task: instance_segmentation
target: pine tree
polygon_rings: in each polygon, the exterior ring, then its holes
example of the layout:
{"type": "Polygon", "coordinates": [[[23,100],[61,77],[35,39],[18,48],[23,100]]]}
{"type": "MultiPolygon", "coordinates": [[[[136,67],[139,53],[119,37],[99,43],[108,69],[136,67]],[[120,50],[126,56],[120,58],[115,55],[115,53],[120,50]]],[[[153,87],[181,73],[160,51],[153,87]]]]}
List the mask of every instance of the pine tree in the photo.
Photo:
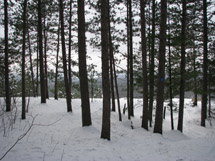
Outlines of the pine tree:
{"type": "MultiPolygon", "coordinates": [[[[111,98],[112,104],[112,111],[116,111],[115,106],[115,100],[114,85],[114,79],[113,64],[113,59],[112,55],[113,57],[113,52],[111,48],[112,48],[111,45],[112,45],[111,40],[109,40],[109,49],[111,50],[109,50],[110,54],[110,75],[111,89],[111,96],[112,100],[111,98]]],[[[111,35],[109,35],[109,39],[110,39],[112,38],[110,38],[111,36],[111,35]]],[[[110,31],[109,33],[110,34],[110,31]]]]}
{"type": "Polygon", "coordinates": [[[102,47],[102,80],[103,98],[103,108],[102,125],[101,138],[105,139],[110,140],[110,93],[109,74],[109,60],[108,43],[108,39],[107,39],[109,35],[108,34],[108,11],[109,7],[108,4],[109,4],[108,0],[102,0],[101,3],[101,29],[102,47]]]}
{"type": "MultiPolygon", "coordinates": [[[[59,56],[60,42],[60,27],[58,24],[57,39],[57,49],[56,58],[56,62],[55,77],[55,86],[54,97],[57,101],[58,97],[58,72],[59,68],[58,70],[59,56]]],[[[60,22],[60,17],[59,19],[59,24],[60,22]]]]}
{"type": "Polygon", "coordinates": [[[67,67],[66,52],[65,41],[64,24],[64,15],[63,10],[64,12],[63,0],[60,0],[60,12],[61,28],[61,40],[62,48],[63,64],[64,79],[66,94],[67,110],[67,112],[72,112],[71,99],[71,95],[69,85],[68,76],[67,67]]]}
{"type": "Polygon", "coordinates": [[[86,46],[85,27],[85,5],[84,0],[79,0],[78,3],[78,46],[79,64],[79,73],[81,98],[82,116],[82,126],[88,126],[92,124],[91,119],[90,106],[89,97],[88,82],[86,64],[86,46]]]}
{"type": "Polygon", "coordinates": [[[170,15],[168,18],[168,22],[169,26],[168,28],[169,32],[168,35],[169,33],[168,38],[168,61],[169,67],[168,65],[169,79],[169,97],[170,101],[169,105],[170,107],[171,123],[171,129],[174,130],[174,126],[173,113],[173,97],[172,82],[172,68],[171,53],[171,40],[170,25],[170,15]]]}
{"type": "Polygon", "coordinates": [[[152,30],[151,45],[150,62],[150,70],[149,74],[150,72],[149,79],[150,79],[149,86],[150,84],[149,93],[149,115],[150,127],[152,127],[152,118],[153,110],[154,94],[154,65],[155,67],[154,63],[155,49],[155,6],[156,8],[155,4],[155,0],[152,0],[152,30]]]}
{"type": "Polygon", "coordinates": [[[120,104],[119,92],[118,87],[117,78],[115,66],[115,60],[113,55],[113,63],[112,61],[114,75],[114,79],[116,91],[117,100],[118,110],[119,117],[119,121],[122,121],[121,111],[120,104]]]}
{"type": "Polygon", "coordinates": [[[38,0],[38,42],[39,40],[38,44],[39,52],[40,68],[40,87],[41,99],[41,103],[46,103],[46,97],[45,92],[46,94],[45,87],[44,71],[43,55],[43,42],[42,38],[43,40],[42,33],[42,17],[41,12],[42,8],[41,4],[41,0],[38,0]]]}
{"type": "MultiPolygon", "coordinates": [[[[69,75],[68,73],[69,79],[69,83],[70,93],[73,93],[71,92],[72,88],[72,76],[71,61],[72,63],[71,56],[71,47],[72,39],[71,41],[72,37],[72,2],[73,4],[72,0],[70,0],[69,16],[69,37],[68,52],[68,69],[69,75]]],[[[72,99],[72,94],[71,97],[72,99]]]]}
{"type": "Polygon", "coordinates": [[[36,92],[37,94],[35,95],[39,96],[39,44],[38,40],[39,40],[37,35],[37,45],[36,49],[37,47],[36,51],[37,49],[36,53],[37,51],[36,64],[36,92]]]}
{"type": "Polygon", "coordinates": [[[162,134],[162,127],[163,111],[164,93],[164,87],[165,69],[165,57],[166,39],[166,28],[167,10],[167,0],[161,0],[161,11],[160,30],[160,37],[159,54],[159,58],[158,77],[158,83],[157,96],[157,100],[156,115],[155,120],[154,133],[158,133],[162,134]]]}
{"type": "Polygon", "coordinates": [[[146,57],[147,59],[146,45],[146,41],[145,30],[146,26],[145,21],[145,0],[141,0],[140,2],[141,20],[141,33],[142,55],[142,65],[143,83],[143,108],[142,123],[142,127],[147,130],[148,130],[148,94],[147,71],[147,64],[146,57]]]}
{"type": "Polygon", "coordinates": [[[47,65],[48,67],[47,62],[47,44],[48,34],[47,30],[48,26],[46,24],[46,18],[47,20],[46,15],[47,13],[46,8],[47,4],[47,0],[44,0],[43,3],[44,3],[43,6],[43,14],[42,12],[43,18],[43,30],[44,46],[44,71],[45,87],[45,95],[47,99],[49,99],[49,95],[48,82],[48,69],[47,65]]]}
{"type": "Polygon", "coordinates": [[[181,39],[181,70],[180,90],[179,108],[178,125],[177,129],[182,132],[183,130],[183,118],[184,104],[184,100],[185,84],[185,53],[186,35],[185,31],[186,27],[186,2],[187,4],[186,0],[183,0],[182,3],[183,12],[182,13],[182,22],[181,39]]]}
{"type": "MultiPolygon", "coordinates": [[[[195,73],[194,78],[194,92],[193,90],[194,94],[194,97],[193,106],[197,106],[198,99],[197,95],[198,97],[197,90],[197,77],[195,73]]],[[[196,51],[194,46],[193,51],[193,72],[196,73],[196,51]]]]}
{"type": "Polygon", "coordinates": [[[208,40],[207,36],[208,38],[207,19],[207,0],[203,0],[203,26],[204,24],[203,31],[203,46],[204,50],[203,51],[203,75],[202,94],[202,99],[201,116],[201,126],[205,127],[205,120],[207,116],[207,72],[208,68],[207,64],[208,60],[207,61],[208,53],[208,45],[207,47],[208,40]]]}
{"type": "Polygon", "coordinates": [[[26,42],[26,12],[27,4],[27,0],[24,0],[23,11],[23,38],[22,42],[23,40],[22,51],[22,119],[26,119],[26,113],[25,115],[26,107],[26,94],[25,89],[26,91],[25,82],[26,82],[25,79],[25,58],[26,42]]]}
{"type": "Polygon", "coordinates": [[[27,29],[27,35],[28,43],[29,51],[30,65],[31,76],[32,86],[33,96],[36,97],[36,91],[35,87],[34,72],[33,67],[32,56],[31,43],[29,29],[27,29]]]}
{"type": "Polygon", "coordinates": [[[115,63],[113,47],[112,39],[110,18],[110,4],[109,6],[109,12],[108,16],[109,16],[108,22],[109,26],[108,24],[109,30],[108,28],[109,34],[109,44],[110,60],[110,71],[111,75],[110,73],[111,79],[111,85],[112,99],[112,111],[114,111],[116,110],[113,110],[113,106],[114,108],[115,109],[115,103],[114,84],[115,82],[115,87],[117,100],[118,110],[119,117],[119,121],[122,121],[120,105],[119,94],[117,79],[115,63]]]}
{"type": "Polygon", "coordinates": [[[130,97],[129,95],[130,102],[129,100],[130,104],[129,105],[130,111],[129,115],[132,116],[134,116],[134,110],[133,101],[134,87],[133,70],[133,29],[132,18],[133,20],[132,15],[132,0],[128,0],[128,11],[129,9],[128,13],[129,17],[128,21],[129,31],[129,58],[128,56],[129,62],[129,66],[130,64],[129,71],[129,78],[130,76],[129,83],[129,91],[130,97]]]}
{"type": "Polygon", "coordinates": [[[127,29],[127,104],[128,114],[128,118],[129,120],[131,115],[130,112],[131,114],[130,101],[130,58],[129,60],[130,56],[130,41],[129,37],[130,33],[129,24],[129,2],[128,0],[126,4],[127,6],[127,20],[126,18],[127,22],[126,21],[127,29]]]}
{"type": "Polygon", "coordinates": [[[10,92],[9,76],[9,67],[8,52],[8,4],[7,0],[4,0],[4,17],[5,23],[4,21],[5,30],[5,34],[4,32],[5,36],[5,87],[6,103],[6,110],[7,112],[11,111],[11,107],[10,92]]]}

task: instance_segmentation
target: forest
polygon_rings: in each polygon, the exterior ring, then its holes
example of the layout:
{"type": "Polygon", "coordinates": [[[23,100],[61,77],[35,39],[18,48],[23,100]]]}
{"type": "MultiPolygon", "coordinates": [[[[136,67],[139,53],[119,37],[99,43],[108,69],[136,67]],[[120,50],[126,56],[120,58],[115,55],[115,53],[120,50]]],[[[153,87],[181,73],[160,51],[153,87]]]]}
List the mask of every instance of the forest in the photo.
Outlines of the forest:
{"type": "MultiPolygon", "coordinates": [[[[96,133],[98,124],[101,125],[100,138],[111,141],[111,132],[117,130],[110,128],[119,124],[126,126],[130,130],[138,127],[154,134],[165,134],[166,120],[167,115],[171,131],[177,130],[181,135],[188,130],[184,126],[188,124],[186,110],[196,115],[194,111],[187,109],[188,105],[192,109],[196,108],[199,115],[195,119],[199,127],[212,128],[215,134],[212,124],[215,120],[215,35],[215,0],[202,0],[198,1],[188,0],[94,0],[5,0],[0,2],[0,116],[1,120],[0,133],[5,138],[14,127],[18,126],[16,120],[20,118],[19,127],[29,123],[29,127],[12,145],[2,146],[5,152],[1,152],[0,160],[3,160],[19,141],[30,133],[34,126],[55,126],[62,118],[56,120],[49,124],[42,122],[36,124],[37,117],[47,114],[47,119],[53,112],[49,109],[52,105],[54,112],[61,113],[57,107],[58,105],[65,108],[65,113],[70,114],[69,118],[75,115],[73,120],[82,119],[76,124],[83,128],[77,136],[82,134],[85,127],[90,128],[88,132],[96,133]],[[93,119],[97,118],[97,110],[93,108],[98,108],[100,117],[100,124],[94,123],[93,119]],[[36,114],[34,110],[37,106],[41,111],[36,114]],[[48,110],[43,112],[42,105],[48,110]],[[76,115],[79,108],[80,115],[76,115]],[[138,126],[136,120],[140,121],[138,126]]],[[[60,156],[62,157],[54,160],[63,160],[64,149],[60,156]]],[[[41,161],[46,159],[45,151],[41,161]]],[[[153,160],[166,160],[157,158],[149,158],[153,160]]],[[[78,160],[89,160],[86,158],[79,158],[78,160]]],[[[127,135],[132,136],[126,128],[127,135]]],[[[14,138],[20,135],[14,134],[14,138]]]]}

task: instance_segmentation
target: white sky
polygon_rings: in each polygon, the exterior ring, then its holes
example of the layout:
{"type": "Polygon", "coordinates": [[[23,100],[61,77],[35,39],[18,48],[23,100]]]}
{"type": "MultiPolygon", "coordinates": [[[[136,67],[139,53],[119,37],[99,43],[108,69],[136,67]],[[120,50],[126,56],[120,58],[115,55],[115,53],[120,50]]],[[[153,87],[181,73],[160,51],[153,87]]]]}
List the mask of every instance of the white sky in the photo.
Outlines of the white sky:
{"type": "MultiPolygon", "coordinates": [[[[97,50],[99,49],[94,49],[88,45],[87,48],[87,54],[92,58],[91,60],[87,60],[88,65],[89,64],[93,64],[97,65],[97,69],[95,69],[99,72],[101,72],[101,51],[97,50]]],[[[126,69],[126,60],[122,60],[119,65],[121,67],[125,69],[126,69]]],[[[0,26],[0,37],[4,37],[4,30],[3,26],[0,26]]],[[[126,53],[127,47],[125,46],[121,46],[120,48],[120,52],[125,53],[126,53]]],[[[140,41],[140,38],[134,37],[134,42],[136,42],[136,43],[140,41]]],[[[74,56],[73,54],[73,59],[77,59],[77,54],[75,54],[74,56]]],[[[213,8],[211,8],[209,9],[215,11],[215,7],[211,7],[213,8]]],[[[134,43],[134,47],[137,48],[139,47],[139,45],[135,45],[134,43]]],[[[213,21],[215,21],[215,16],[213,16],[213,21]]],[[[213,0],[214,6],[215,4],[215,0],[213,0]]],[[[3,15],[1,18],[1,22],[3,17],[3,15]]],[[[125,29],[123,25],[124,30],[126,30],[126,27],[125,29]]],[[[79,70],[77,69],[72,69],[75,70],[79,70]]],[[[10,33],[10,29],[9,27],[9,31],[10,33]]],[[[86,33],[86,37],[88,36],[86,33]]],[[[74,54],[74,51],[73,52],[74,54]]]]}

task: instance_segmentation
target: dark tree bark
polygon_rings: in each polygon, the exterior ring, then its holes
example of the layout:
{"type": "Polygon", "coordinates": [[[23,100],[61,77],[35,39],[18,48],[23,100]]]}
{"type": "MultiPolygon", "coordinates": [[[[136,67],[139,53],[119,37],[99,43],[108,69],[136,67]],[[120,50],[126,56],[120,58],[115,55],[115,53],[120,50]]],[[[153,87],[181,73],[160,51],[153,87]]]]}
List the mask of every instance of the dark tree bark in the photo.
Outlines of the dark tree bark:
{"type": "Polygon", "coordinates": [[[47,49],[46,51],[47,45],[47,37],[45,36],[44,42],[45,40],[44,46],[45,44],[44,51],[44,59],[45,57],[44,61],[45,59],[44,65],[45,63],[45,89],[46,87],[45,92],[46,98],[49,99],[49,95],[48,82],[48,74],[47,59],[47,49]]]}
{"type": "Polygon", "coordinates": [[[36,95],[39,96],[39,49],[38,36],[37,39],[37,55],[36,62],[37,60],[36,74],[36,95]]]}
{"type": "Polygon", "coordinates": [[[142,56],[142,66],[143,84],[143,106],[142,123],[142,128],[148,130],[148,90],[147,73],[147,61],[146,42],[146,33],[145,29],[146,25],[145,18],[145,0],[140,0],[140,4],[141,22],[141,38],[142,56]]]}
{"type": "Polygon", "coordinates": [[[116,112],[114,111],[116,111],[115,106],[115,97],[114,88],[114,84],[113,69],[113,59],[114,58],[110,57],[110,73],[111,79],[110,77],[111,85],[111,94],[112,100],[111,98],[112,102],[112,111],[116,112]]]}
{"type": "MultiPolygon", "coordinates": [[[[211,86],[211,82],[212,80],[211,75],[209,75],[208,86],[208,92],[209,90],[208,97],[208,117],[211,118],[211,90],[212,90],[211,86]]],[[[209,73],[213,72],[209,70],[209,73]]]]}
{"type": "Polygon", "coordinates": [[[34,75],[33,66],[32,57],[31,44],[29,30],[28,31],[27,35],[28,33],[28,42],[29,50],[30,64],[31,78],[32,82],[32,86],[33,96],[36,97],[36,93],[35,84],[34,75]]]}
{"type": "Polygon", "coordinates": [[[112,87],[112,84],[116,83],[115,84],[116,93],[117,99],[118,111],[119,117],[119,121],[122,121],[121,112],[120,106],[119,93],[117,79],[116,71],[115,66],[115,61],[113,51],[113,47],[111,34],[110,27],[110,21],[109,24],[109,43],[110,47],[109,45],[110,51],[110,73],[114,74],[112,75],[111,76],[111,88],[112,96],[112,102],[113,100],[114,100],[114,105],[113,104],[113,102],[112,103],[112,112],[113,110],[113,106],[116,107],[115,106],[115,97],[113,97],[114,95],[114,87],[112,87]]]}
{"type": "Polygon", "coordinates": [[[153,110],[154,94],[154,65],[155,67],[154,63],[155,47],[155,0],[152,0],[152,29],[151,46],[150,63],[150,68],[149,66],[150,70],[149,77],[150,83],[149,81],[150,86],[149,93],[149,115],[150,127],[152,127],[152,118],[153,110]]]}
{"type": "Polygon", "coordinates": [[[48,82],[48,74],[47,59],[47,38],[46,23],[46,10],[44,13],[44,31],[43,29],[44,35],[44,58],[45,62],[44,63],[45,67],[44,65],[45,69],[45,94],[47,99],[49,99],[49,95],[48,82]]]}
{"type": "Polygon", "coordinates": [[[42,40],[43,42],[42,38],[43,40],[42,33],[42,17],[41,12],[42,8],[41,4],[41,0],[38,0],[38,29],[39,45],[39,51],[40,67],[40,83],[41,103],[46,103],[46,97],[45,92],[46,94],[45,87],[44,71],[43,55],[43,44],[42,40]]]}
{"type": "MultiPolygon", "coordinates": [[[[171,47],[170,42],[171,38],[170,35],[171,37],[170,33],[171,35],[170,31],[170,27],[169,28],[168,43],[168,51],[169,49],[168,54],[168,58],[169,68],[168,66],[169,72],[169,94],[170,104],[169,102],[170,106],[170,110],[171,122],[171,129],[174,130],[174,126],[173,113],[173,103],[172,99],[173,99],[172,82],[172,73],[171,58],[171,47]]],[[[169,24],[170,25],[170,21],[169,24]]]]}
{"type": "Polygon", "coordinates": [[[112,111],[116,111],[115,106],[115,100],[114,85],[114,80],[113,65],[114,65],[113,62],[113,50],[111,32],[110,17],[110,5],[108,4],[109,5],[108,16],[108,27],[109,41],[108,45],[110,57],[110,76],[111,90],[112,106],[112,111]]]}
{"type": "Polygon", "coordinates": [[[130,33],[129,28],[129,4],[127,0],[127,105],[128,115],[128,119],[130,119],[130,59],[129,61],[130,55],[130,45],[129,34],[130,36],[129,31],[130,33]]]}
{"type": "MultiPolygon", "coordinates": [[[[197,95],[198,97],[197,90],[197,77],[195,73],[194,78],[194,92],[193,90],[194,94],[193,106],[197,106],[197,102],[198,100],[197,95]]],[[[195,47],[193,47],[193,72],[196,73],[196,54],[195,47]]]]}
{"type": "Polygon", "coordinates": [[[38,40],[38,36],[37,39],[37,56],[36,61],[37,59],[36,73],[36,95],[38,98],[39,94],[39,49],[38,40]]]}
{"type": "Polygon", "coordinates": [[[119,93],[117,79],[116,71],[115,67],[115,63],[114,54],[113,57],[113,65],[114,79],[116,91],[117,100],[118,110],[119,117],[119,121],[122,121],[121,113],[120,102],[119,93]]]}
{"type": "Polygon", "coordinates": [[[22,119],[26,119],[26,98],[25,83],[25,58],[26,42],[26,12],[27,4],[27,0],[24,0],[23,11],[23,38],[22,42],[23,40],[22,44],[23,42],[22,47],[22,117],[21,115],[22,119]]]}
{"type": "Polygon", "coordinates": [[[207,116],[207,85],[208,87],[207,78],[207,72],[208,68],[207,64],[208,50],[207,44],[208,42],[207,33],[208,35],[207,22],[207,0],[203,0],[203,24],[204,26],[203,31],[204,29],[203,34],[203,45],[204,49],[203,54],[203,76],[202,93],[202,98],[201,115],[201,126],[205,127],[205,120],[207,116]]]}
{"type": "Polygon", "coordinates": [[[129,12],[129,38],[130,44],[129,42],[130,48],[129,47],[130,53],[129,51],[130,55],[129,53],[130,69],[130,93],[129,91],[130,97],[129,97],[130,99],[130,116],[134,116],[134,112],[133,99],[134,87],[133,80],[134,82],[133,77],[133,32],[132,17],[133,17],[132,12],[132,0],[128,0],[129,12]]]}
{"type": "Polygon", "coordinates": [[[94,77],[95,71],[92,71],[91,75],[91,79],[92,79],[90,84],[91,88],[90,86],[91,90],[91,102],[93,102],[94,96],[94,77]]]}
{"type": "Polygon", "coordinates": [[[65,36],[64,29],[64,15],[63,10],[64,12],[63,0],[60,0],[60,12],[61,28],[61,37],[62,49],[63,63],[64,79],[66,94],[67,108],[67,112],[72,112],[71,99],[71,95],[69,87],[68,75],[67,68],[66,51],[65,40],[64,34],[65,36]]]}
{"type": "Polygon", "coordinates": [[[154,133],[158,133],[162,134],[162,129],[163,115],[163,111],[164,93],[164,87],[165,69],[165,57],[166,39],[166,28],[167,10],[167,0],[161,0],[161,12],[160,31],[160,37],[159,54],[159,58],[158,77],[158,83],[157,96],[157,100],[156,115],[155,120],[154,133]]]}
{"type": "MultiPolygon", "coordinates": [[[[116,111],[115,106],[115,100],[114,85],[114,78],[113,74],[114,76],[113,71],[113,60],[112,55],[110,52],[110,75],[111,79],[110,77],[111,85],[111,90],[112,104],[112,111],[116,111]]],[[[113,51],[109,51],[111,52],[113,51]]]]}
{"type": "Polygon", "coordinates": [[[182,13],[182,24],[181,41],[181,71],[180,90],[179,108],[178,122],[178,126],[177,129],[182,132],[183,130],[183,117],[184,105],[184,101],[185,85],[185,58],[186,36],[186,32],[185,34],[186,28],[186,0],[183,0],[182,3],[183,12],[182,13]]]}
{"type": "Polygon", "coordinates": [[[151,54],[151,25],[152,27],[151,22],[151,14],[150,10],[151,6],[151,2],[147,2],[148,1],[144,2],[147,4],[148,3],[148,4],[149,9],[147,13],[145,9],[145,17],[147,15],[149,16],[144,19],[148,19],[148,31],[147,28],[145,29],[147,34],[146,35],[146,39],[148,39],[148,41],[146,41],[147,46],[148,50],[147,53],[148,51],[148,60],[146,61],[150,62],[151,54]]]}
{"type": "MultiPolygon", "coordinates": [[[[57,101],[58,97],[58,70],[59,56],[60,42],[60,26],[58,26],[58,30],[57,35],[58,35],[57,40],[57,47],[56,62],[56,68],[55,71],[56,69],[55,76],[55,92],[54,97],[57,101]]],[[[59,22],[60,24],[60,20],[59,18],[59,22]]]]}
{"type": "MultiPolygon", "coordinates": [[[[114,75],[111,75],[112,79],[110,80],[114,82],[111,82],[112,94],[112,100],[115,100],[114,93],[114,84],[115,82],[115,87],[117,100],[118,110],[119,117],[119,121],[122,121],[121,112],[120,106],[119,93],[117,79],[116,71],[115,66],[115,62],[113,48],[112,38],[111,33],[110,18],[110,6],[108,3],[109,7],[109,15],[108,13],[109,18],[108,19],[109,23],[108,28],[109,26],[109,42],[110,58],[110,73],[114,75]],[[115,80],[112,80],[113,79],[115,80]]],[[[112,111],[114,106],[114,110],[115,108],[115,101],[113,101],[112,104],[112,111]]],[[[109,1],[108,2],[109,4],[109,1]]]]}
{"type": "Polygon", "coordinates": [[[102,80],[103,98],[103,108],[102,125],[101,138],[105,139],[110,140],[110,93],[109,74],[109,60],[108,43],[108,39],[107,39],[109,35],[108,34],[108,13],[109,5],[108,7],[109,1],[110,0],[102,0],[101,3],[101,33],[102,43],[101,41],[102,47],[102,80]]]}
{"type": "Polygon", "coordinates": [[[85,27],[85,5],[84,0],[79,0],[78,3],[78,45],[79,63],[79,73],[81,96],[82,115],[82,126],[88,126],[92,124],[91,119],[90,105],[89,98],[88,79],[87,75],[86,58],[86,46],[85,27]]]}
{"type": "MultiPolygon", "coordinates": [[[[69,78],[69,82],[70,94],[72,90],[72,76],[71,61],[71,47],[72,39],[71,41],[72,37],[71,31],[72,29],[71,30],[72,22],[72,0],[70,0],[70,4],[69,17],[69,38],[68,55],[69,53],[68,58],[68,69],[69,75],[68,73],[69,78]]],[[[72,99],[72,94],[71,97],[72,99]]]]}
{"type": "Polygon", "coordinates": [[[8,4],[7,0],[4,0],[4,17],[5,23],[4,21],[5,30],[4,35],[5,33],[5,87],[6,103],[6,112],[12,111],[11,110],[11,103],[10,92],[9,75],[9,68],[8,51],[8,4]]]}

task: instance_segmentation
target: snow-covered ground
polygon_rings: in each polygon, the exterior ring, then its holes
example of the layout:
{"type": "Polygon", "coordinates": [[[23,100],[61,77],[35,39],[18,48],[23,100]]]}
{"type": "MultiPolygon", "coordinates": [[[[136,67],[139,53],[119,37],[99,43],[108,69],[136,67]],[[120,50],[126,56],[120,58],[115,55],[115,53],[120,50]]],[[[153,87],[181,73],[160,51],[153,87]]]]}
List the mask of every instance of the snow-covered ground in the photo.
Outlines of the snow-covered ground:
{"type": "MultiPolygon", "coordinates": [[[[20,119],[21,114],[20,112],[21,104],[17,103],[18,109],[15,124],[13,124],[14,118],[14,113],[1,113],[0,118],[0,158],[4,155],[9,148],[28,130],[34,118],[34,124],[30,130],[12,149],[2,160],[7,161],[95,161],[215,161],[215,120],[207,121],[207,128],[201,127],[200,124],[201,106],[199,101],[197,107],[192,107],[189,99],[185,99],[184,122],[184,133],[175,130],[171,131],[170,120],[170,114],[168,108],[166,112],[166,118],[163,123],[163,135],[153,134],[153,127],[147,131],[141,128],[141,122],[142,106],[141,108],[142,101],[137,99],[134,101],[135,105],[135,117],[128,121],[127,116],[123,115],[123,122],[118,122],[118,115],[115,111],[111,113],[111,141],[100,139],[102,110],[102,99],[95,99],[91,104],[92,121],[93,125],[88,127],[82,127],[81,114],[80,99],[76,99],[72,101],[73,113],[66,113],[66,103],[65,99],[55,100],[53,99],[47,100],[47,104],[40,104],[40,98],[31,98],[30,102],[29,111],[27,114],[27,119],[24,121],[20,119]],[[134,128],[135,129],[131,129],[131,121],[134,128]]],[[[177,112],[174,112],[174,124],[177,129],[177,112]]],[[[121,99],[121,106],[124,106],[126,99],[121,99]]],[[[179,102],[176,98],[174,102],[179,102]]]]}

